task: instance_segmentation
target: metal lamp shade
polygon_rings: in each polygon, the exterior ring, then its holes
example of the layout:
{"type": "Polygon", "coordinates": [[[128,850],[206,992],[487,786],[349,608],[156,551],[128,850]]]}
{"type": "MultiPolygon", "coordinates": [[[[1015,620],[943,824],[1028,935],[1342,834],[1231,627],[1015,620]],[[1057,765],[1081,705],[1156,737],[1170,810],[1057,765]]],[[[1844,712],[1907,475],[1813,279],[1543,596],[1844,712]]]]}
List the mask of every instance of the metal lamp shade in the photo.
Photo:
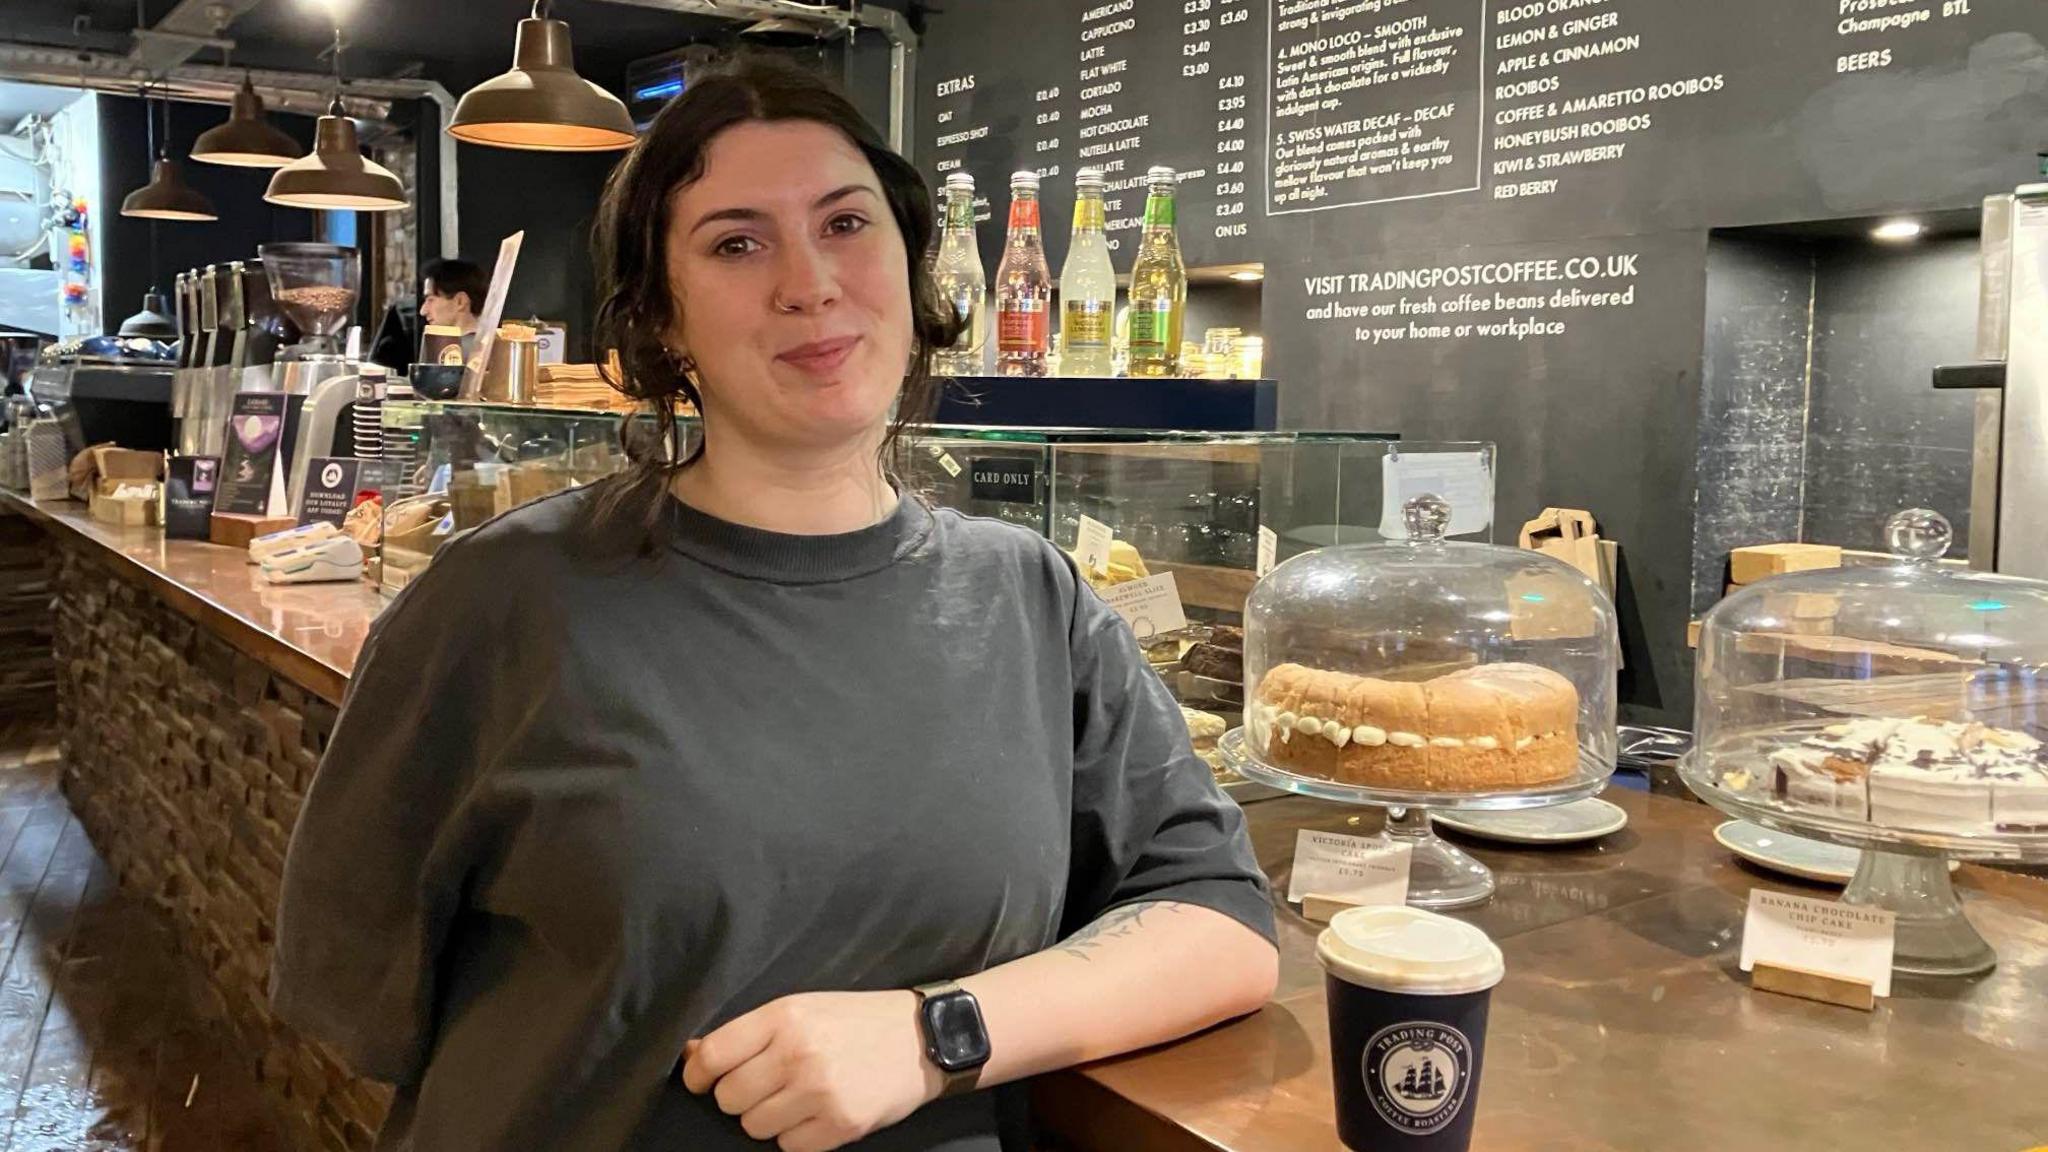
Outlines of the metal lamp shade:
{"type": "Polygon", "coordinates": [[[122,202],[120,214],[125,217],[183,221],[215,221],[218,216],[211,202],[202,194],[185,183],[176,163],[167,157],[161,156],[155,161],[151,181],[145,186],[130,193],[122,202]]]}
{"type": "Polygon", "coordinates": [[[152,289],[145,294],[142,310],[122,321],[117,333],[122,337],[144,337],[170,340],[177,339],[180,334],[176,321],[165,313],[168,306],[163,294],[152,289]]]}
{"type": "Polygon", "coordinates": [[[636,139],[634,124],[624,104],[614,95],[580,77],[574,70],[568,24],[554,19],[530,18],[519,22],[513,69],[471,89],[459,100],[449,131],[460,140],[504,148],[551,151],[608,151],[631,147],[636,139]]]}
{"type": "Polygon", "coordinates": [[[300,157],[299,146],[292,138],[265,119],[263,102],[246,78],[243,87],[235,96],[230,119],[199,135],[189,154],[191,160],[238,167],[281,167],[300,157]]]}
{"type": "Polygon", "coordinates": [[[354,125],[345,115],[330,115],[319,118],[314,151],[278,169],[267,186],[265,201],[283,206],[324,210],[386,211],[402,208],[406,203],[403,185],[392,172],[361,155],[354,125]]]}

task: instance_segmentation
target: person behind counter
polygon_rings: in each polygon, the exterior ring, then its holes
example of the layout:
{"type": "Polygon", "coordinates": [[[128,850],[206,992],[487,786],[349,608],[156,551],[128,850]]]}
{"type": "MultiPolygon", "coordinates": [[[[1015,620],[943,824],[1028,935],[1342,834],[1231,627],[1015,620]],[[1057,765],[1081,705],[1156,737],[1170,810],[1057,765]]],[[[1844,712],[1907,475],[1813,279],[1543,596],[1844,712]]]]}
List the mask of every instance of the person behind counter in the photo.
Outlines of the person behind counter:
{"type": "Polygon", "coordinates": [[[904,423],[929,405],[928,353],[956,332],[920,262],[934,219],[922,180],[827,83],[794,65],[753,60],[692,81],[613,174],[599,215],[600,345],[620,350],[624,391],[664,414],[685,397],[703,414],[701,450],[518,508],[446,547],[375,627],[296,829],[286,867],[272,984],[279,1013],[398,1090],[379,1148],[469,1150],[830,1149],[989,1151],[1024,1147],[1020,1092],[988,1087],[1167,1040],[1261,1006],[1277,979],[1271,904],[1238,810],[1218,789],[1130,633],[1051,544],[1028,531],[931,507],[900,488],[888,466],[904,423]]]}
{"type": "Polygon", "coordinates": [[[464,358],[475,354],[475,335],[479,322],[478,314],[488,294],[489,280],[483,269],[473,262],[459,259],[442,259],[429,262],[422,271],[421,318],[426,325],[456,328],[461,332],[464,358]]]}

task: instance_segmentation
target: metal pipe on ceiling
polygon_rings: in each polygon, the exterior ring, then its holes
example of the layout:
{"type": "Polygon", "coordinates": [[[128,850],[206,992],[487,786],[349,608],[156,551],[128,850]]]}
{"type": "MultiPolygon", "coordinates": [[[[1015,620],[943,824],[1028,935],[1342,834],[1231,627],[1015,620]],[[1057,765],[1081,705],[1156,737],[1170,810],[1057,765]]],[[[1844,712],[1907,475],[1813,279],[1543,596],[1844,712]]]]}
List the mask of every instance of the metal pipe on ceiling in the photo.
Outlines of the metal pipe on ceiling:
{"type": "Polygon", "coordinates": [[[232,41],[221,41],[220,36],[233,21],[255,8],[263,0],[181,0],[151,27],[134,30],[135,42],[127,57],[136,69],[151,75],[162,73],[187,62],[200,51],[208,49],[224,50],[232,48],[232,41]]]}

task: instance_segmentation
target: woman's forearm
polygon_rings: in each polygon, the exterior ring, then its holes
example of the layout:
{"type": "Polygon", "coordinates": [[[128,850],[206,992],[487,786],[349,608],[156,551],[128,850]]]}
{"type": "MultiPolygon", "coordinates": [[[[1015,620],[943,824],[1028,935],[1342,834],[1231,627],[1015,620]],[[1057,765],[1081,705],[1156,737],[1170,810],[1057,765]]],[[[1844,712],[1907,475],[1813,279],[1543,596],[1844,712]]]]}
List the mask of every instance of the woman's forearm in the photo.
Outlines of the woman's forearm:
{"type": "Polygon", "coordinates": [[[1277,952],[1266,939],[1223,914],[1196,905],[1162,901],[1117,907],[1054,948],[990,969],[960,982],[979,1001],[991,1042],[991,1057],[979,1080],[983,1086],[1001,1083],[1175,1039],[1214,1023],[1257,1010],[1272,994],[1277,976],[1277,952]]]}

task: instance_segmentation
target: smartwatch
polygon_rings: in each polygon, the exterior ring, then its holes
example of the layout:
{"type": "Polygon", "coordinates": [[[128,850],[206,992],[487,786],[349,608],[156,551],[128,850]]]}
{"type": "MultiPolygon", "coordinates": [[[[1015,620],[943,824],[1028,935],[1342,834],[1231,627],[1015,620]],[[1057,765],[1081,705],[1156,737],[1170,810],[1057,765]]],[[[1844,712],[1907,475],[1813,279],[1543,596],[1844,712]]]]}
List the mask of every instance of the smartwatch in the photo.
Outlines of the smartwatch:
{"type": "Polygon", "coordinates": [[[990,1042],[977,999],[953,981],[941,981],[912,988],[919,1001],[919,1016],[925,1042],[926,1057],[944,1074],[945,1080],[942,1096],[954,1096],[975,1090],[982,1069],[990,1057],[990,1042]]]}

